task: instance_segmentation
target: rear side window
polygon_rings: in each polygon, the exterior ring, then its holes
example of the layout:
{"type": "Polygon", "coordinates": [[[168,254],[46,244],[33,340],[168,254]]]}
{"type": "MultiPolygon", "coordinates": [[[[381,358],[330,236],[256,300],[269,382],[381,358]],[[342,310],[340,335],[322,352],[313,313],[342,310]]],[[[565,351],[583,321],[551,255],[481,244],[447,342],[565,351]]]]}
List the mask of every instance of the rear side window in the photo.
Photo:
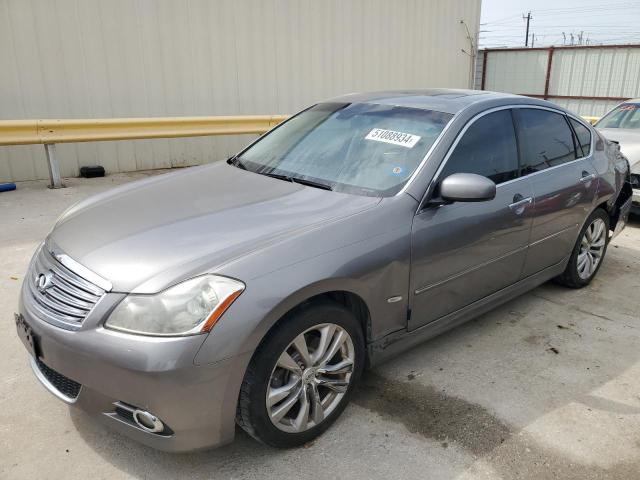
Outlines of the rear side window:
{"type": "Polygon", "coordinates": [[[583,125],[579,122],[571,118],[568,118],[576,134],[579,146],[582,151],[582,156],[587,156],[590,154],[591,142],[591,134],[588,128],[583,125]]]}
{"type": "Polygon", "coordinates": [[[517,131],[521,153],[521,173],[525,175],[536,172],[577,159],[572,132],[564,116],[560,114],[545,110],[526,108],[514,109],[517,131]]]}
{"type": "Polygon", "coordinates": [[[509,110],[501,110],[481,117],[471,125],[465,133],[447,161],[440,176],[441,180],[454,173],[472,173],[486,176],[498,184],[516,178],[518,174],[518,158],[514,127],[511,115],[509,110]]]}

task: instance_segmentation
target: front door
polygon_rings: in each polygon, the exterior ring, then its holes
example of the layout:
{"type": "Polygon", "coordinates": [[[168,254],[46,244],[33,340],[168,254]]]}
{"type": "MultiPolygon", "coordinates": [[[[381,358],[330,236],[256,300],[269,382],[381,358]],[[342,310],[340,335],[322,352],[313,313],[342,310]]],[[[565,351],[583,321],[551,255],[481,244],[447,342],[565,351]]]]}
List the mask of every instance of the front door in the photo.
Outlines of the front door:
{"type": "Polygon", "coordinates": [[[534,194],[533,221],[530,244],[523,275],[528,276],[560,262],[570,255],[584,221],[593,209],[593,204],[597,191],[597,181],[596,172],[590,160],[591,136],[588,129],[573,119],[569,120],[564,114],[544,109],[520,108],[513,109],[521,156],[521,174],[530,179],[534,194]]]}
{"type": "Polygon", "coordinates": [[[494,200],[474,203],[460,202],[436,206],[426,206],[414,219],[412,230],[411,304],[412,314],[409,323],[410,330],[438,319],[516,282],[521,278],[532,221],[532,189],[528,178],[519,178],[518,152],[511,110],[503,109],[478,117],[467,126],[436,177],[436,185],[452,173],[476,173],[492,179],[498,186],[494,200]]]}

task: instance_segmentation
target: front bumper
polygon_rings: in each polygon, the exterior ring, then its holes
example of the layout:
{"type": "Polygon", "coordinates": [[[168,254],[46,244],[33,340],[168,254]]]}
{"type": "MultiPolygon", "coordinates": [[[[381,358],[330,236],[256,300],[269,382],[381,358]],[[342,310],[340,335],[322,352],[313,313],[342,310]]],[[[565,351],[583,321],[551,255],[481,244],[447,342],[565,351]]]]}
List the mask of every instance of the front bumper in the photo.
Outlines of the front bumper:
{"type": "Polygon", "coordinates": [[[250,352],[212,364],[196,365],[194,359],[205,338],[201,335],[167,338],[137,336],[111,331],[102,327],[102,318],[123,296],[119,294],[107,294],[96,308],[85,320],[81,328],[75,331],[62,329],[40,320],[30,309],[23,291],[18,309],[36,338],[38,360],[48,368],[82,386],[74,399],[56,394],[57,388],[47,381],[36,361],[32,359],[32,368],[43,385],[60,399],[84,410],[101,422],[135,440],[163,451],[186,451],[218,446],[232,441],[235,429],[235,413],[238,395],[244,371],[250,359],[250,352]],[[168,428],[161,434],[148,432],[140,428],[117,407],[122,404],[146,410],[161,419],[168,428]]]}

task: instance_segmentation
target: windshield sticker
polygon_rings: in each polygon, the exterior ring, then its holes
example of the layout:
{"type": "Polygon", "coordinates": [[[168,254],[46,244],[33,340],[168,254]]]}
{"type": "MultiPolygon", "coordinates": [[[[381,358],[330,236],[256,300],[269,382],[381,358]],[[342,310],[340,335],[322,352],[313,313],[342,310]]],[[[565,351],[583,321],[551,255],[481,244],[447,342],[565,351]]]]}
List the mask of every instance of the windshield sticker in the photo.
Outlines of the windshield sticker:
{"type": "Polygon", "coordinates": [[[392,175],[397,176],[402,175],[402,174],[404,171],[405,170],[401,167],[397,166],[393,168],[391,172],[392,175]]]}
{"type": "Polygon", "coordinates": [[[401,146],[408,148],[413,148],[422,137],[406,133],[389,130],[373,128],[364,139],[388,143],[401,146]]]}

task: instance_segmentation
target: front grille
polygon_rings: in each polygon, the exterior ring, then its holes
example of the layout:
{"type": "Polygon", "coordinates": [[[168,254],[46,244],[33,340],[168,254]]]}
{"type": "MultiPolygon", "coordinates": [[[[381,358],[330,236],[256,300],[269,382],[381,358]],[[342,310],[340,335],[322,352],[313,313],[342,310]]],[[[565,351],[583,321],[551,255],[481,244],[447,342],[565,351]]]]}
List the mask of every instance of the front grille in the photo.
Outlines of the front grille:
{"type": "Polygon", "coordinates": [[[83,278],[65,266],[49,253],[44,245],[35,255],[25,281],[27,294],[31,301],[30,305],[39,313],[38,317],[47,322],[64,327],[78,328],[89,313],[104,294],[104,290],[83,278]]]}
{"type": "Polygon", "coordinates": [[[81,385],[47,366],[40,359],[36,359],[37,366],[40,371],[55,389],[56,389],[65,396],[71,399],[75,400],[80,392],[81,385]]]}

